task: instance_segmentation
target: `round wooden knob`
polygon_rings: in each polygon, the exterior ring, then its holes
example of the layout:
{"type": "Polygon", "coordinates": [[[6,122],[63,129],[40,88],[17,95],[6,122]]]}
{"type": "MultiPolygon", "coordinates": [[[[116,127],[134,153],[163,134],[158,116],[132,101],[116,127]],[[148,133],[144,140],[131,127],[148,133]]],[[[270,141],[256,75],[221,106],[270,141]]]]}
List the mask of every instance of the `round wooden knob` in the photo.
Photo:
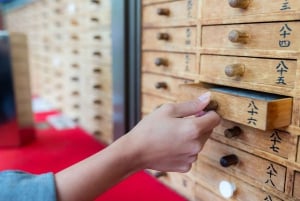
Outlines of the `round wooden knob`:
{"type": "Polygon", "coordinates": [[[156,90],[157,89],[162,89],[160,88],[165,89],[167,88],[167,83],[163,82],[157,82],[155,85],[156,90]]]}
{"type": "Polygon", "coordinates": [[[242,133],[242,129],[240,127],[236,126],[234,126],[234,127],[226,129],[224,132],[224,136],[227,138],[232,138],[238,136],[242,133]]]}
{"type": "Polygon", "coordinates": [[[247,33],[236,30],[232,30],[228,35],[229,42],[230,41],[234,43],[247,43],[247,41],[249,37],[247,33]]]}
{"type": "Polygon", "coordinates": [[[214,100],[210,100],[209,104],[202,110],[206,112],[208,111],[215,110],[219,109],[218,108],[218,102],[214,100]]]}
{"type": "Polygon", "coordinates": [[[225,74],[229,77],[239,77],[243,75],[245,70],[245,65],[241,64],[231,64],[233,65],[229,65],[225,67],[225,74]]]}
{"type": "Polygon", "coordinates": [[[239,161],[237,156],[233,154],[224,156],[220,159],[220,165],[223,167],[229,167],[229,166],[237,164],[238,162],[239,161]]]}
{"type": "Polygon", "coordinates": [[[170,10],[166,8],[158,8],[157,10],[157,14],[163,16],[169,16],[170,12],[170,10]]]}
{"type": "Polygon", "coordinates": [[[250,0],[228,0],[229,5],[233,8],[240,8],[245,9],[249,6],[250,0]]]}
{"type": "Polygon", "coordinates": [[[166,59],[162,58],[156,58],[155,61],[155,65],[158,66],[162,66],[160,65],[164,66],[167,66],[168,65],[168,61],[166,59]]]}
{"type": "Polygon", "coordinates": [[[168,33],[158,33],[157,36],[158,41],[159,40],[163,40],[168,41],[169,39],[170,38],[168,33]]]}

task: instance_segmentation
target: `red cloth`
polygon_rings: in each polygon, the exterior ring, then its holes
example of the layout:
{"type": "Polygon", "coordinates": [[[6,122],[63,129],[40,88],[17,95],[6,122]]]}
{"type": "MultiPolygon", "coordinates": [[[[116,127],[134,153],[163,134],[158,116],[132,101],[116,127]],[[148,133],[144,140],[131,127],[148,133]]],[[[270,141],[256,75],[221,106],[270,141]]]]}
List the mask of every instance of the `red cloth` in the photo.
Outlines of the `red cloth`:
{"type": "MultiPolygon", "coordinates": [[[[53,128],[49,128],[44,130],[37,130],[36,135],[36,140],[29,144],[18,148],[4,148],[0,149],[0,170],[15,169],[21,170],[37,174],[48,172],[57,172],[93,154],[104,148],[105,146],[81,129],[79,128],[58,131],[53,128]]],[[[141,171],[124,180],[112,188],[97,199],[97,201],[180,201],[184,201],[186,200],[156,180],[145,172],[141,171]]],[[[38,122],[44,122],[47,115],[56,113],[55,111],[53,112],[36,114],[34,119],[38,122]]]]}

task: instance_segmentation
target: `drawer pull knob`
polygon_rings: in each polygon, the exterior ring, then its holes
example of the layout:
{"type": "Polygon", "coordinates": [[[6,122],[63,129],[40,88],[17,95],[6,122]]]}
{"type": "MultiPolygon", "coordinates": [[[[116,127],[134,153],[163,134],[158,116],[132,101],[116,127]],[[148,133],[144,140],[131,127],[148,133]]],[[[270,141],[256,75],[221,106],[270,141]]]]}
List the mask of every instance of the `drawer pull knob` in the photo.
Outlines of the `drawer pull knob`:
{"type": "Polygon", "coordinates": [[[229,77],[241,77],[244,73],[245,69],[245,65],[241,64],[231,64],[233,65],[229,65],[225,67],[225,74],[229,77]]]}
{"type": "Polygon", "coordinates": [[[157,89],[162,89],[160,88],[165,89],[167,88],[167,83],[163,82],[157,82],[155,85],[156,90],[157,89]]]}
{"type": "Polygon", "coordinates": [[[169,34],[167,33],[158,33],[157,36],[158,41],[159,40],[163,40],[168,41],[169,39],[169,34]]]}
{"type": "Polygon", "coordinates": [[[226,129],[224,132],[224,136],[227,138],[232,138],[238,136],[242,133],[242,129],[240,127],[236,126],[234,126],[234,127],[226,129]]]}
{"type": "Polygon", "coordinates": [[[236,30],[232,30],[228,35],[229,42],[230,41],[234,43],[247,43],[247,42],[249,38],[249,37],[247,33],[236,30]]]}
{"type": "Polygon", "coordinates": [[[157,171],[159,172],[155,172],[154,175],[153,173],[154,177],[158,178],[167,176],[167,173],[165,172],[157,171]]]}
{"type": "Polygon", "coordinates": [[[223,167],[229,167],[229,166],[237,164],[238,162],[239,161],[237,156],[233,154],[224,156],[220,159],[220,165],[223,167]]]}
{"type": "Polygon", "coordinates": [[[249,6],[250,0],[228,0],[229,5],[233,8],[240,8],[245,9],[249,6]]]}
{"type": "Polygon", "coordinates": [[[169,16],[170,12],[170,10],[166,8],[158,8],[157,10],[157,14],[163,16],[169,16]]]}
{"type": "Polygon", "coordinates": [[[167,66],[168,65],[168,61],[166,59],[162,58],[156,58],[155,61],[155,65],[158,66],[162,66],[160,65],[167,66]]]}
{"type": "Polygon", "coordinates": [[[209,111],[214,110],[215,112],[218,108],[218,102],[214,100],[210,100],[210,101],[207,106],[202,110],[206,112],[209,111]]]}
{"type": "Polygon", "coordinates": [[[219,185],[219,191],[220,193],[223,197],[229,199],[227,198],[231,198],[236,190],[236,187],[234,183],[226,181],[225,182],[224,180],[220,182],[219,185]]]}

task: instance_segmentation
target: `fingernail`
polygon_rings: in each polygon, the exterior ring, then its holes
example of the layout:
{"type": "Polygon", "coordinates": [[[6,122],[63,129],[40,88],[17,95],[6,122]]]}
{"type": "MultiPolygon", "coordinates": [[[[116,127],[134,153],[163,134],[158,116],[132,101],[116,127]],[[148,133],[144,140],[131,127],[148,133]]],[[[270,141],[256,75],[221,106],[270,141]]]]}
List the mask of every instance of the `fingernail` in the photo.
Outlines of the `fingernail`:
{"type": "Polygon", "coordinates": [[[206,102],[210,99],[211,93],[212,92],[207,92],[203,94],[199,97],[197,98],[202,102],[206,102]]]}

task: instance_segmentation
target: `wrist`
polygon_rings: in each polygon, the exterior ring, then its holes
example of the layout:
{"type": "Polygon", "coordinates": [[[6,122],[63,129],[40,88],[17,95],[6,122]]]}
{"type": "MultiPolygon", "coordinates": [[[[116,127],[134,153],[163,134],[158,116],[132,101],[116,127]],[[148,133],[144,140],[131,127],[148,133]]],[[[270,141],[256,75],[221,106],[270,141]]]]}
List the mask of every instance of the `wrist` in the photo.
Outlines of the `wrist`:
{"type": "Polygon", "coordinates": [[[145,169],[146,165],[143,159],[143,155],[141,147],[136,138],[135,140],[135,136],[129,133],[123,136],[114,143],[114,146],[117,147],[119,154],[120,152],[120,157],[123,163],[127,164],[128,169],[127,172],[132,173],[145,169]]]}

